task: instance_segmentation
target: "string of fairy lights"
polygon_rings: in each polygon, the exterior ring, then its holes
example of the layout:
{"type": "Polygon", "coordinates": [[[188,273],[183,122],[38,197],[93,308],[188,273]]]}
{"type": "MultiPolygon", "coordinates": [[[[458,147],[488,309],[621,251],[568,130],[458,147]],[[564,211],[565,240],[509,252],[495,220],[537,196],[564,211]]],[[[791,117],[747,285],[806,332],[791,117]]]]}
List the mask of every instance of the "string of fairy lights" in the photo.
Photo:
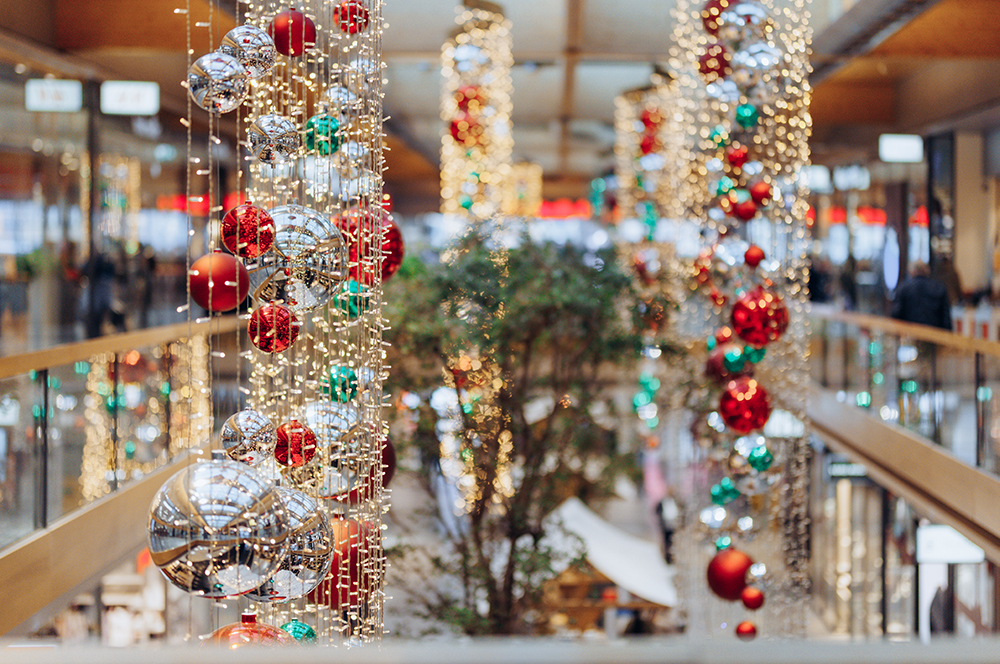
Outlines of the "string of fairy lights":
{"type": "MultiPolygon", "coordinates": [[[[250,347],[238,346],[239,359],[250,363],[245,408],[225,420],[211,461],[192,464],[167,481],[153,501],[149,527],[152,558],[171,582],[195,595],[217,600],[236,599],[244,614],[241,622],[215,629],[209,640],[232,648],[248,643],[284,643],[293,640],[356,644],[382,638],[385,562],[381,543],[388,481],[395,463],[382,414],[384,367],[382,284],[402,264],[402,236],[382,204],[382,6],[378,0],[315,0],[290,8],[273,0],[244,2],[243,22],[226,35],[217,49],[192,61],[186,85],[193,103],[208,113],[209,162],[188,175],[208,177],[209,253],[190,264],[190,300],[210,311],[227,311],[251,297],[246,319],[250,347]],[[219,114],[236,111],[239,140],[237,182],[245,188],[245,202],[228,211],[211,204],[224,185],[210,147],[218,142],[219,114]],[[235,509],[241,516],[223,527],[205,530],[199,526],[235,509]]],[[[209,347],[210,358],[225,357],[209,347]]]]}

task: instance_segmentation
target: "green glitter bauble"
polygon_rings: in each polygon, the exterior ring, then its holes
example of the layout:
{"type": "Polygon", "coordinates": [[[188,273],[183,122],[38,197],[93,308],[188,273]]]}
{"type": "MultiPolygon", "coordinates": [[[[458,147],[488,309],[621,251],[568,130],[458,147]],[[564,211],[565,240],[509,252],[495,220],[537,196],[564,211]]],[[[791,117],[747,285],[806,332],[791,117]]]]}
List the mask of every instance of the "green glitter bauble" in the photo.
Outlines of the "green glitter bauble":
{"type": "Polygon", "coordinates": [[[727,477],[722,479],[719,484],[713,485],[710,490],[711,498],[713,503],[720,506],[724,506],[740,497],[740,493],[733,483],[731,479],[727,477]]]}
{"type": "Polygon", "coordinates": [[[762,360],[766,353],[766,349],[762,347],[760,348],[756,348],[752,346],[746,346],[743,350],[743,357],[752,363],[755,364],[762,360]]]}
{"type": "Polygon", "coordinates": [[[745,362],[744,356],[742,350],[730,350],[725,353],[723,359],[723,365],[728,372],[732,373],[737,373],[743,370],[745,362]]]}
{"type": "Polygon", "coordinates": [[[315,643],[317,639],[316,631],[309,625],[298,620],[293,620],[281,626],[281,629],[285,631],[298,641],[304,643],[315,643]]]}
{"type": "Polygon", "coordinates": [[[741,104],[736,108],[735,115],[735,120],[738,125],[744,129],[748,129],[756,125],[758,121],[759,114],[756,108],[749,104],[741,104]]]}
{"type": "Polygon", "coordinates": [[[734,181],[728,177],[721,177],[716,185],[715,195],[721,196],[732,190],[735,185],[734,181]]]}
{"type": "Polygon", "coordinates": [[[328,156],[339,149],[341,140],[338,134],[340,124],[337,119],[325,114],[320,114],[312,117],[306,122],[306,134],[305,138],[306,146],[309,151],[316,151],[322,156],[328,156]]]}
{"type": "Polygon", "coordinates": [[[729,139],[728,131],[721,125],[717,125],[709,134],[709,138],[720,147],[728,143],[729,139]]]}
{"type": "Polygon", "coordinates": [[[338,366],[331,369],[330,374],[329,381],[324,387],[324,391],[334,400],[343,403],[350,401],[356,397],[358,389],[358,381],[357,376],[353,369],[345,366],[338,366]]]}
{"type": "Polygon", "coordinates": [[[751,450],[748,456],[748,464],[754,469],[759,472],[763,472],[769,469],[773,462],[773,455],[765,446],[761,445],[751,450]]]}
{"type": "Polygon", "coordinates": [[[343,285],[335,300],[336,307],[350,319],[356,319],[361,314],[367,311],[369,303],[368,288],[353,280],[348,280],[343,285]]]}

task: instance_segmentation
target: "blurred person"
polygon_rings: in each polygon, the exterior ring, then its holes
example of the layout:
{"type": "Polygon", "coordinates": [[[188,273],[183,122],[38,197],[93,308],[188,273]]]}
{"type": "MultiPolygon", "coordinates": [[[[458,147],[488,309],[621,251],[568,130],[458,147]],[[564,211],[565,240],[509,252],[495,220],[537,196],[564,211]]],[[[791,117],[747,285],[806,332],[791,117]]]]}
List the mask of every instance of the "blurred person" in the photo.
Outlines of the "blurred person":
{"type": "Polygon", "coordinates": [[[117,332],[126,331],[124,306],[116,295],[119,272],[119,266],[109,255],[101,251],[95,251],[88,259],[81,271],[83,277],[87,278],[87,283],[81,292],[81,309],[84,315],[85,331],[87,339],[101,336],[103,323],[107,317],[117,332]]]}
{"type": "Polygon", "coordinates": [[[810,266],[808,280],[809,297],[811,302],[820,303],[825,303],[830,301],[830,285],[832,266],[829,260],[824,257],[812,255],[809,260],[810,266]]]}
{"type": "Polygon", "coordinates": [[[891,317],[902,321],[935,327],[952,331],[951,306],[947,289],[943,283],[931,277],[928,264],[918,261],[911,268],[910,275],[896,290],[891,310],[891,317]]]}

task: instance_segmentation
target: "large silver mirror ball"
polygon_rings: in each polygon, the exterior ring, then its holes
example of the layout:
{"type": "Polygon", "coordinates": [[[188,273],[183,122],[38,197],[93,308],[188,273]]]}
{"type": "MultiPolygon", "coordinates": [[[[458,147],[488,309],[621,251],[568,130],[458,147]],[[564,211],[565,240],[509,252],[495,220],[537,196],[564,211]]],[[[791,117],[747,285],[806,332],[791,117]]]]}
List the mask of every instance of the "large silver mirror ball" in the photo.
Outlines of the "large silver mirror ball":
{"type": "Polygon", "coordinates": [[[263,163],[271,165],[284,162],[292,158],[299,149],[301,143],[298,131],[294,123],[288,117],[272,114],[259,117],[251,126],[248,131],[251,152],[257,159],[263,163]]]}
{"type": "Polygon", "coordinates": [[[188,87],[191,98],[201,108],[213,113],[225,113],[236,109],[247,95],[249,88],[246,71],[237,59],[224,53],[213,52],[200,57],[188,70],[188,87]]]}
{"type": "Polygon", "coordinates": [[[269,212],[276,225],[275,241],[271,252],[261,257],[260,262],[250,268],[250,280],[254,298],[261,303],[281,301],[295,313],[305,312],[326,304],[336,293],[348,273],[348,253],[343,234],[326,216],[313,209],[294,204],[272,208],[269,212]]]}
{"type": "Polygon", "coordinates": [[[289,529],[289,549],[279,568],[263,585],[247,594],[249,598],[258,601],[279,602],[304,596],[316,588],[329,572],[333,558],[334,548],[334,534],[330,522],[315,499],[298,490],[282,487],[275,487],[283,502],[289,529]]]}
{"type": "Polygon", "coordinates": [[[272,38],[264,31],[252,25],[241,25],[231,30],[223,39],[217,50],[237,59],[244,68],[250,78],[258,79],[271,72],[274,64],[276,49],[272,38]]]}
{"type": "Polygon", "coordinates": [[[259,587],[278,571],[288,550],[289,531],[285,505],[278,492],[256,471],[244,464],[226,460],[215,460],[196,463],[177,472],[161,487],[152,502],[148,527],[149,548],[152,560],[173,584],[192,593],[214,598],[240,595],[259,587]]]}
{"type": "Polygon", "coordinates": [[[224,424],[221,431],[221,443],[226,453],[232,460],[241,462],[254,466],[272,455],[276,442],[276,428],[269,418],[258,412],[248,408],[229,417],[224,424]]]}

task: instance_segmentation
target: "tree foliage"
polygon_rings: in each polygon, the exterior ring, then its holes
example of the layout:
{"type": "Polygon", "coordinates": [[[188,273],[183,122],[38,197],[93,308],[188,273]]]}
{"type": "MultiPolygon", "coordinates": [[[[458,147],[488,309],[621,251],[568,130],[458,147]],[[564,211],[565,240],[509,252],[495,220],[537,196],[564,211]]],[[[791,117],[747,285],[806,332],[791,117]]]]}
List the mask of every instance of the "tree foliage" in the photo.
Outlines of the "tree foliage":
{"type": "Polygon", "coordinates": [[[636,362],[642,341],[630,318],[638,303],[638,296],[612,250],[590,252],[574,246],[531,242],[525,234],[513,249],[496,248],[484,234],[473,232],[445,254],[441,264],[425,265],[409,260],[395,279],[386,285],[387,314],[394,328],[385,334],[392,345],[390,387],[428,395],[442,384],[455,389],[460,400],[453,449],[444,451],[436,416],[424,398],[413,439],[431,468],[448,456],[463,478],[460,485],[466,508],[444,554],[431,556],[436,568],[458,580],[456,593],[440,592],[426,599],[438,616],[471,634],[510,634],[531,629],[524,616],[540,602],[542,583],[555,575],[555,553],[545,541],[547,515],[570,495],[599,496],[609,492],[613,473],[630,462],[617,454],[614,433],[595,422],[595,413],[604,413],[607,389],[620,379],[622,367],[636,362]]]}

